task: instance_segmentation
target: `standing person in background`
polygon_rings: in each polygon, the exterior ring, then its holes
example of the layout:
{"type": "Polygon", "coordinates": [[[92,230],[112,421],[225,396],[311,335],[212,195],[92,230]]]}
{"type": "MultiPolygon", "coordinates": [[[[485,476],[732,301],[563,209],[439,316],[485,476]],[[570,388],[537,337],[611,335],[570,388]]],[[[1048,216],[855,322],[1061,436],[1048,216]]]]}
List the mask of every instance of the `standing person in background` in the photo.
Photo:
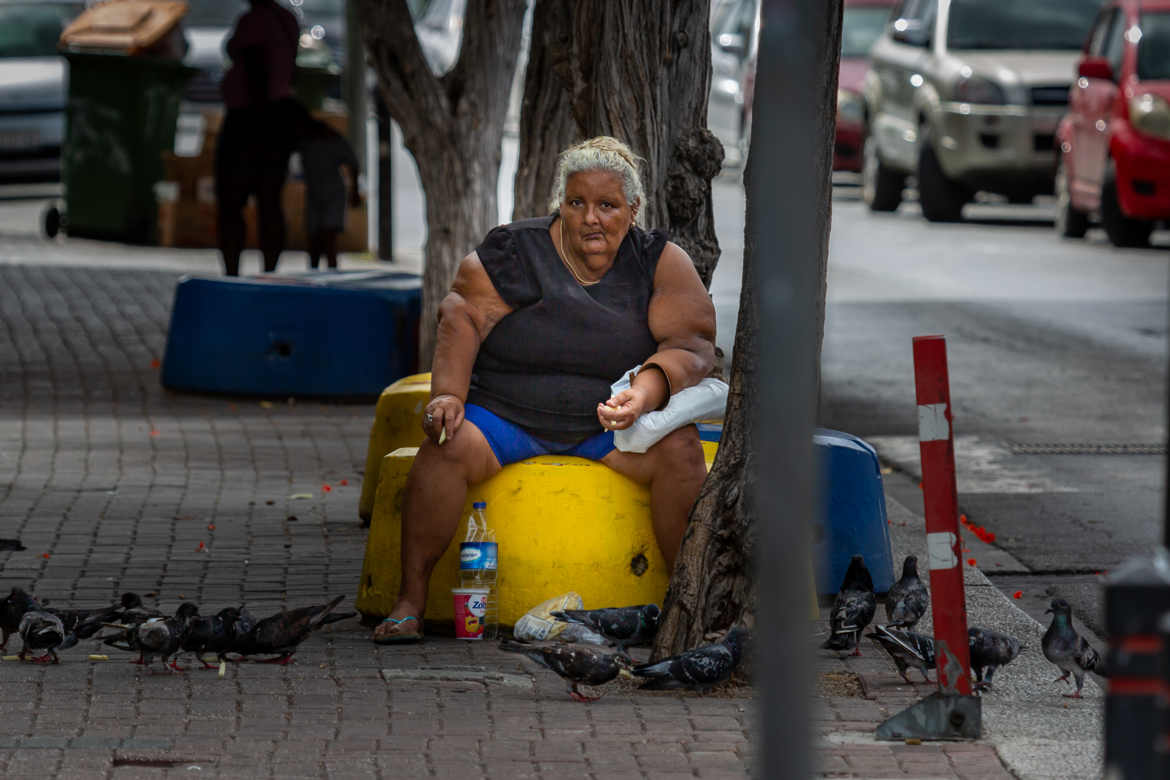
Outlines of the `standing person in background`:
{"type": "Polygon", "coordinates": [[[344,229],[347,203],[355,207],[360,205],[359,180],[359,163],[353,150],[346,138],[326,123],[313,117],[305,110],[303,120],[299,146],[305,186],[305,217],[310,269],[318,269],[321,254],[325,254],[329,269],[337,269],[337,238],[344,229]],[[348,199],[346,184],[341,174],[341,167],[347,168],[349,173],[348,199]]]}
{"type": "Polygon", "coordinates": [[[218,136],[215,164],[215,181],[219,246],[227,276],[237,276],[245,235],[243,209],[250,194],[256,197],[264,272],[274,272],[284,245],[285,229],[281,198],[290,156],[295,143],[295,103],[292,86],[300,28],[293,13],[272,0],[249,0],[251,8],[240,17],[225,49],[232,63],[220,85],[227,112],[218,136]]]}

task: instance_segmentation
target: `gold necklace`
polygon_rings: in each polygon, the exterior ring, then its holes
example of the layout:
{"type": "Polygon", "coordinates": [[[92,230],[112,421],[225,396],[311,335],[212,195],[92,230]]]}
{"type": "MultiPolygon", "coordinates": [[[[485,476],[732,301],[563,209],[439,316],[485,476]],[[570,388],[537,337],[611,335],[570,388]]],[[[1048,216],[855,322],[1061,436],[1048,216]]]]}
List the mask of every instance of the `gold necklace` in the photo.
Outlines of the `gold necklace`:
{"type": "Polygon", "coordinates": [[[597,284],[600,280],[587,281],[580,276],[572,265],[568,260],[564,247],[564,218],[559,216],[560,246],[556,247],[558,251],[558,255],[566,267],[577,282],[583,286],[589,286],[597,284]]]}

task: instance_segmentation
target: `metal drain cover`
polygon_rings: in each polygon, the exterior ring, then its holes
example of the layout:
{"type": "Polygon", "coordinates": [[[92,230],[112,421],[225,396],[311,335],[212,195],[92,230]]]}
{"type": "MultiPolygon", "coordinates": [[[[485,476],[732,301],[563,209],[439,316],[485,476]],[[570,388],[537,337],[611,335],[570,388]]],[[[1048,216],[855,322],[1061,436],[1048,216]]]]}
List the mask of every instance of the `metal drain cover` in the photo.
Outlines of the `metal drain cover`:
{"type": "Polygon", "coordinates": [[[1166,455],[1166,443],[1026,443],[1008,442],[1008,448],[1013,454],[1030,455],[1166,455]]]}

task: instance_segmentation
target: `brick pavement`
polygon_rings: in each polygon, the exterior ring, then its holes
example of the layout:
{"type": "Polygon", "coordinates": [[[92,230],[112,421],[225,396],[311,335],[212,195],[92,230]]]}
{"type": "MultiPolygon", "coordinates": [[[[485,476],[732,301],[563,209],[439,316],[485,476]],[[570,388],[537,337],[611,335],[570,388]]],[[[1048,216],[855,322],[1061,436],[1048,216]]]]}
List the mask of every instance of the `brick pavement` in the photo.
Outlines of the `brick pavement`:
{"type": "MultiPolygon", "coordinates": [[[[101,606],[125,589],[157,594],[147,601],[169,610],[189,599],[211,609],[245,601],[256,614],[355,593],[366,539],[355,514],[373,405],[212,397],[169,393],[157,381],[177,271],[36,263],[39,243],[30,240],[0,251],[26,259],[0,268],[0,537],[18,537],[28,550],[0,553],[0,590],[18,584],[58,604],[101,606]]],[[[0,777],[410,777],[605,778],[742,777],[751,765],[751,693],[707,697],[637,693],[622,687],[589,706],[571,702],[560,680],[492,647],[434,638],[417,647],[377,648],[356,620],[338,623],[306,642],[292,667],[241,665],[220,679],[214,672],[143,670],[112,649],[109,661],[88,661],[89,642],[65,652],[59,667],[0,662],[0,777]],[[445,677],[499,672],[531,682],[520,686],[487,679],[385,680],[382,670],[442,669],[445,677]]],[[[70,244],[44,245],[60,255],[70,244]]]]}
{"type": "MultiPolygon", "coordinates": [[[[0,553],[0,589],[19,584],[56,603],[97,606],[128,589],[157,594],[148,601],[168,609],[187,598],[213,608],[245,601],[257,614],[355,592],[366,538],[355,516],[372,406],[368,405],[170,394],[157,383],[174,285],[181,271],[35,264],[36,243],[16,247],[29,261],[0,269],[0,537],[19,537],[28,550],[0,553]]],[[[213,671],[178,674],[140,669],[112,650],[108,662],[86,660],[87,644],[65,652],[60,667],[0,662],[0,777],[409,777],[606,778],[741,777],[752,767],[752,694],[707,697],[636,693],[622,686],[589,706],[569,701],[561,681],[489,646],[436,638],[414,647],[377,648],[355,620],[336,624],[308,641],[289,668],[243,664],[220,679],[213,671]]],[[[839,660],[819,651],[816,671],[839,680],[857,674],[858,689],[821,693],[814,725],[818,766],[823,777],[1008,779],[992,745],[951,743],[918,745],[875,743],[871,736],[877,723],[932,690],[929,686],[906,686],[873,647],[860,659],[839,660]]]]}

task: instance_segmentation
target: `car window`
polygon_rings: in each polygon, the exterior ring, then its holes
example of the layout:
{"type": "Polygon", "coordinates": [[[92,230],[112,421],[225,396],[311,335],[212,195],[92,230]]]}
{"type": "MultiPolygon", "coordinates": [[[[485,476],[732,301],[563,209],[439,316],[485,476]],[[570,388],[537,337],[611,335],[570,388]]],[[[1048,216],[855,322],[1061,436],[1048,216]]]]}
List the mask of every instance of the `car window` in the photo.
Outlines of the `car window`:
{"type": "Polygon", "coordinates": [[[1119,11],[1116,11],[1117,17],[1108,34],[1102,55],[1109,61],[1113,71],[1115,79],[1120,76],[1125,44],[1126,25],[1119,11]]]}
{"type": "Polygon", "coordinates": [[[1138,45],[1137,74],[1140,80],[1170,80],[1170,13],[1143,13],[1140,18],[1140,27],[1142,34],[1138,45]]]}
{"type": "Polygon", "coordinates": [[[890,9],[882,6],[846,6],[844,10],[842,32],[842,57],[865,57],[881,34],[890,16],[890,9]]]}
{"type": "Polygon", "coordinates": [[[1103,0],[966,0],[953,0],[950,7],[947,36],[948,48],[957,50],[978,49],[1021,50],[1081,50],[1093,22],[1103,4],[1103,0]]]}
{"type": "Polygon", "coordinates": [[[59,55],[58,43],[62,29],[85,8],[82,3],[28,2],[0,4],[0,58],[50,57],[59,55]]]}
{"type": "Polygon", "coordinates": [[[1088,56],[1102,56],[1107,38],[1113,22],[1117,17],[1117,9],[1101,12],[1090,34],[1087,49],[1088,56]]]}

